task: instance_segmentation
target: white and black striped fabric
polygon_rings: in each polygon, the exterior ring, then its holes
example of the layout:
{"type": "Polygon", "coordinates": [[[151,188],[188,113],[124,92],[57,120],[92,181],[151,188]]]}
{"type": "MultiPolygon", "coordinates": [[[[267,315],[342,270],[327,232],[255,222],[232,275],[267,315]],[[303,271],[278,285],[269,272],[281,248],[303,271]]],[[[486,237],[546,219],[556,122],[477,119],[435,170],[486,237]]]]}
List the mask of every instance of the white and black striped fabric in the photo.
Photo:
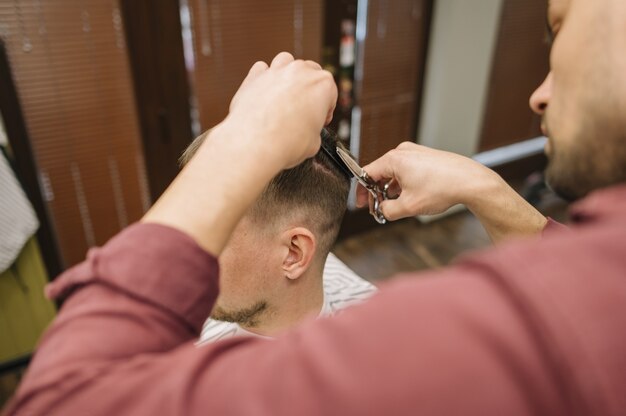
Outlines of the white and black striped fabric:
{"type": "MultiPolygon", "coordinates": [[[[8,269],[15,261],[26,243],[36,231],[39,225],[37,218],[32,206],[27,198],[3,152],[0,150],[0,274],[8,269]]],[[[0,146],[4,145],[0,141],[0,146]]]]}

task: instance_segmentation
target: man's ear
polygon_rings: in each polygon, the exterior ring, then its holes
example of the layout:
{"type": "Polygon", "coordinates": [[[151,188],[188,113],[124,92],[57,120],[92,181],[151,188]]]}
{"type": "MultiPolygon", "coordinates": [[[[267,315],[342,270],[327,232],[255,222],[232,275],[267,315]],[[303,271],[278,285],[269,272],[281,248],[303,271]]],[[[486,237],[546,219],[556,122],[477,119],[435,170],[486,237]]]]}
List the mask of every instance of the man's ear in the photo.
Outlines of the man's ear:
{"type": "Polygon", "coordinates": [[[304,227],[295,227],[284,232],[281,239],[283,244],[287,249],[282,263],[282,267],[285,277],[294,280],[300,277],[303,273],[307,271],[311,264],[316,252],[317,244],[314,234],[308,229],[304,227]]]}

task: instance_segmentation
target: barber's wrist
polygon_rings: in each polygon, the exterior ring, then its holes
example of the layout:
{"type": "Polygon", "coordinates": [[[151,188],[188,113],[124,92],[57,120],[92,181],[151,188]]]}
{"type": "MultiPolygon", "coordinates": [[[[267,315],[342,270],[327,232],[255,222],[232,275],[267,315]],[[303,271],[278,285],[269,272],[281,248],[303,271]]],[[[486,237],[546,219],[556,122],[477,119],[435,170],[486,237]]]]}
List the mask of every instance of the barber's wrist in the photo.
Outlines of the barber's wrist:
{"type": "Polygon", "coordinates": [[[466,206],[471,212],[479,211],[486,208],[492,207],[494,205],[489,201],[493,201],[494,197],[501,196],[509,186],[496,172],[476,162],[476,168],[472,173],[464,178],[464,184],[459,198],[459,202],[466,206]]]}
{"type": "Polygon", "coordinates": [[[214,139],[222,141],[240,156],[237,162],[250,161],[259,168],[272,172],[271,177],[286,167],[285,152],[281,145],[277,143],[276,136],[267,126],[258,125],[262,123],[247,122],[236,116],[228,115],[222,122],[212,129],[209,138],[214,137],[214,139]]]}
{"type": "Polygon", "coordinates": [[[482,223],[494,243],[498,242],[509,237],[514,237],[536,235],[540,233],[546,225],[547,219],[534,207],[530,204],[501,177],[495,171],[485,168],[484,176],[479,180],[473,196],[466,206],[482,223]]]}
{"type": "Polygon", "coordinates": [[[142,222],[160,223],[180,230],[196,240],[200,246],[212,254],[219,255],[235,226],[245,211],[275,174],[282,168],[281,161],[262,145],[268,141],[260,132],[254,132],[244,126],[236,125],[231,122],[223,122],[213,128],[195,155],[155,204],[144,216],[142,222]]]}

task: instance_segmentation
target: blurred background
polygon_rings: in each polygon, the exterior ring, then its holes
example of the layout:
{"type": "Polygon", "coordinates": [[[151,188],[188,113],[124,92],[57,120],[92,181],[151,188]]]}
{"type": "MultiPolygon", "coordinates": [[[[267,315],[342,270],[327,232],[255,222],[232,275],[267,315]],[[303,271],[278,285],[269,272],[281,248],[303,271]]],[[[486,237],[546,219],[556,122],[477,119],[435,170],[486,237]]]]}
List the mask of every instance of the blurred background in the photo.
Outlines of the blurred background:
{"type": "MultiPolygon", "coordinates": [[[[539,118],[528,109],[528,96],[547,74],[549,48],[546,42],[546,0],[8,0],[0,0],[0,146],[6,166],[0,195],[3,211],[0,274],[0,405],[11,393],[41,332],[54,315],[56,306],[42,298],[44,284],[62,271],[84,259],[87,248],[102,244],[124,227],[139,219],[178,173],[177,158],[194,137],[224,119],[231,98],[250,67],[257,59],[269,62],[278,51],[289,51],[296,57],[318,61],[335,76],[340,95],[332,127],[364,165],[406,140],[471,156],[497,170],[536,203],[558,219],[565,207],[547,198],[538,173],[545,164],[539,118]]],[[[371,281],[408,268],[429,268],[447,264],[459,252],[489,244],[483,230],[464,212],[433,223],[427,218],[378,227],[367,213],[354,210],[347,214],[335,252],[351,267],[371,281]]]]}

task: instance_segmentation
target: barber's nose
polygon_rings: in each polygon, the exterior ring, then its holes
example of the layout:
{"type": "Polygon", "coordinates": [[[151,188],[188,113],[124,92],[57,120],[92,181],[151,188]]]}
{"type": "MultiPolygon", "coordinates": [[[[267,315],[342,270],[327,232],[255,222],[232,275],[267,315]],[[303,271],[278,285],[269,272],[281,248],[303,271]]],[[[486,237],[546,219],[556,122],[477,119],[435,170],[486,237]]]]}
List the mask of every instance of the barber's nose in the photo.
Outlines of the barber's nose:
{"type": "Polygon", "coordinates": [[[533,93],[530,98],[530,107],[535,113],[539,115],[543,115],[548,105],[552,92],[552,71],[547,76],[543,82],[533,93]]]}

